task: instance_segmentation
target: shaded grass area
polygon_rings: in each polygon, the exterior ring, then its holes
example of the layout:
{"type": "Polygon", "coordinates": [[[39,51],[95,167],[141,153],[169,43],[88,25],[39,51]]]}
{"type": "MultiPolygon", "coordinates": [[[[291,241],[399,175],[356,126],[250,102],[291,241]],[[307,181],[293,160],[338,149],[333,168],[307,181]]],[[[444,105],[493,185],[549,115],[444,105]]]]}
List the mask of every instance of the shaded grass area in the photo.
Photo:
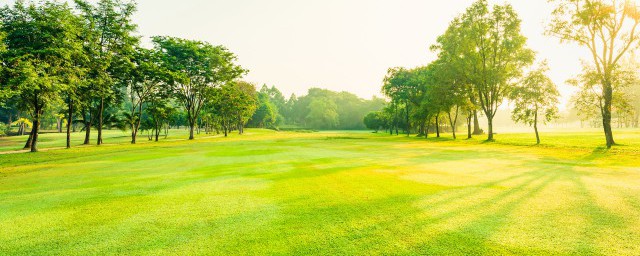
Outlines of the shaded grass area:
{"type": "MultiPolygon", "coordinates": [[[[281,133],[263,130],[249,130],[248,135],[225,138],[201,138],[193,142],[177,140],[137,145],[112,145],[48,151],[34,154],[0,155],[0,254],[250,254],[384,254],[483,255],[510,254],[531,255],[637,255],[640,251],[640,159],[631,141],[627,148],[604,152],[596,150],[597,143],[573,147],[562,147],[563,140],[544,146],[517,146],[525,135],[501,135],[496,143],[484,143],[480,140],[427,139],[356,132],[281,133]]],[[[640,140],[640,134],[628,131],[628,141],[640,140]]],[[[567,138],[596,136],[587,134],[553,135],[567,138]]]]}

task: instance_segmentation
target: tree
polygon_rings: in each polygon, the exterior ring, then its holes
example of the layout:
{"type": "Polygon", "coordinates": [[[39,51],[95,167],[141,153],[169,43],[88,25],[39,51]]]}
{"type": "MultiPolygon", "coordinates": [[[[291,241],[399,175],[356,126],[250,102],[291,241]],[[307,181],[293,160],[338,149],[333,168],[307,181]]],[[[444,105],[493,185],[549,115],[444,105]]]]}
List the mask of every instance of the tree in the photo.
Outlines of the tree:
{"type": "Polygon", "coordinates": [[[253,127],[266,128],[275,128],[277,123],[279,114],[277,108],[270,100],[269,94],[262,92],[257,92],[257,107],[249,121],[249,125],[253,127]]]}
{"type": "Polygon", "coordinates": [[[383,112],[381,111],[372,111],[374,112],[370,112],[365,116],[363,121],[366,127],[367,128],[373,130],[376,134],[381,128],[385,128],[386,126],[387,121],[385,116],[383,112]]]}
{"type": "Polygon", "coordinates": [[[548,122],[557,117],[558,113],[558,98],[560,95],[555,85],[549,77],[545,74],[548,70],[546,63],[543,63],[539,68],[529,72],[522,83],[514,88],[510,97],[514,104],[514,108],[512,112],[512,117],[514,121],[521,122],[534,127],[537,144],[540,144],[540,138],[538,130],[538,124],[541,115],[543,122],[548,122]]]}
{"type": "Polygon", "coordinates": [[[607,147],[611,148],[615,143],[611,126],[612,108],[614,98],[614,89],[615,71],[621,59],[628,53],[638,47],[638,42],[640,38],[638,25],[640,25],[640,12],[634,1],[622,0],[552,0],[556,5],[551,23],[547,32],[565,41],[574,42],[588,49],[591,54],[592,64],[595,69],[594,75],[601,85],[603,103],[601,107],[603,129],[605,134],[607,147]]]}
{"type": "Polygon", "coordinates": [[[308,106],[309,112],[306,118],[308,124],[312,127],[316,127],[322,129],[332,129],[338,126],[339,122],[339,117],[337,111],[337,106],[334,102],[327,98],[317,98],[312,101],[308,106]]]}
{"type": "Polygon", "coordinates": [[[232,81],[242,76],[246,71],[234,63],[237,60],[235,55],[222,46],[214,46],[208,43],[171,37],[154,37],[153,39],[156,49],[162,52],[166,67],[172,74],[171,85],[174,96],[182,104],[186,112],[190,130],[189,140],[194,140],[194,130],[202,108],[207,101],[213,96],[214,89],[232,81]]]}
{"type": "Polygon", "coordinates": [[[139,125],[139,130],[150,130],[152,135],[150,135],[149,140],[151,140],[154,135],[156,143],[159,139],[160,131],[164,125],[165,129],[165,139],[168,134],[168,124],[172,115],[176,114],[176,109],[171,103],[166,94],[163,92],[158,94],[153,94],[148,100],[146,109],[144,113],[140,118],[144,120],[139,125]]]}
{"type": "MultiPolygon", "coordinates": [[[[410,101],[411,99],[417,91],[416,86],[418,84],[411,81],[412,77],[411,71],[404,68],[390,68],[388,71],[384,79],[384,83],[382,91],[386,96],[390,97],[392,102],[397,111],[398,104],[404,105],[407,136],[409,136],[411,131],[410,122],[410,101]]],[[[396,110],[395,122],[397,131],[398,114],[396,110]]]]}
{"type": "Polygon", "coordinates": [[[215,96],[207,106],[210,106],[209,111],[218,121],[222,128],[225,136],[225,138],[235,125],[238,130],[239,134],[243,134],[243,126],[254,113],[256,109],[257,101],[255,87],[254,85],[246,82],[239,81],[237,82],[233,82],[216,89],[215,92],[215,96]]]}
{"type": "MultiPolygon", "coordinates": [[[[119,84],[116,77],[123,72],[121,65],[130,65],[129,60],[133,52],[133,47],[138,44],[138,38],[132,35],[137,27],[132,21],[132,17],[136,10],[135,3],[131,2],[124,3],[118,0],[100,0],[94,5],[85,0],[74,0],[82,15],[84,22],[83,38],[85,51],[88,57],[88,62],[87,66],[88,72],[86,79],[89,81],[91,96],[86,97],[85,108],[89,108],[90,113],[94,100],[98,101],[95,111],[97,115],[97,129],[98,133],[97,144],[102,144],[102,133],[104,117],[105,105],[110,100],[115,100],[113,87],[119,84]]],[[[91,127],[90,120],[86,131],[88,140],[91,127]]],[[[89,144],[87,139],[84,144],[89,144]]]]}
{"type": "Polygon", "coordinates": [[[234,89],[234,111],[238,128],[239,135],[244,133],[244,127],[255,112],[257,107],[257,96],[256,89],[255,85],[247,82],[242,81],[238,81],[231,84],[234,89]]]}
{"type": "Polygon", "coordinates": [[[77,18],[67,4],[45,1],[38,5],[33,4],[25,5],[22,1],[18,1],[13,7],[6,7],[1,10],[2,24],[2,33],[6,34],[5,43],[7,48],[2,57],[6,66],[7,83],[13,93],[20,96],[20,108],[29,112],[33,121],[32,131],[26,144],[34,153],[37,149],[38,135],[43,112],[50,103],[59,99],[61,92],[65,89],[66,75],[70,69],[74,69],[73,60],[74,54],[79,47],[77,18]]]}
{"type": "Polygon", "coordinates": [[[520,33],[520,20],[510,4],[500,5],[494,5],[491,11],[486,0],[478,0],[462,16],[454,20],[450,25],[445,35],[439,38],[437,44],[433,48],[440,51],[440,56],[446,56],[445,61],[455,63],[456,69],[464,78],[466,83],[471,84],[478,96],[477,102],[487,118],[488,126],[488,140],[494,140],[493,119],[499,107],[508,95],[513,85],[522,75],[521,70],[532,63],[535,53],[526,47],[526,38],[520,33]]]}
{"type": "MultiPolygon", "coordinates": [[[[597,70],[592,66],[585,64],[583,67],[583,72],[577,77],[566,82],[579,88],[578,93],[572,97],[573,106],[578,110],[578,114],[582,121],[589,120],[597,116],[601,117],[605,115],[606,107],[605,90],[602,89],[604,86],[597,70]]],[[[621,112],[630,111],[631,105],[630,101],[633,96],[626,93],[629,88],[633,88],[638,82],[637,68],[633,65],[619,65],[611,75],[612,102],[611,109],[621,112]]]]}
{"type": "Polygon", "coordinates": [[[146,102],[157,96],[164,91],[167,71],[163,68],[161,54],[155,50],[151,50],[142,48],[137,48],[133,58],[133,66],[123,73],[125,77],[121,78],[129,83],[127,87],[131,105],[129,113],[127,115],[131,131],[131,143],[135,145],[142,118],[143,108],[146,102]]]}

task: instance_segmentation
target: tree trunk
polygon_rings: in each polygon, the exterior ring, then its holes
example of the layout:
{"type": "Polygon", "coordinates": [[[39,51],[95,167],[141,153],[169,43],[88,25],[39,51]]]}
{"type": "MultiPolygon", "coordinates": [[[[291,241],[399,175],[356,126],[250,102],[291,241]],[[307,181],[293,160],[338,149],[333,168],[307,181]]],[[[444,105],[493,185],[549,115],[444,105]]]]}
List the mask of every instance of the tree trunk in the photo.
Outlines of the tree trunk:
{"type": "Polygon", "coordinates": [[[534,128],[536,137],[537,145],[539,145],[541,143],[539,135],[537,123],[538,123],[538,112],[537,109],[534,115],[534,128]]]}
{"type": "Polygon", "coordinates": [[[411,128],[409,116],[409,102],[407,101],[405,101],[406,116],[407,128],[407,136],[410,136],[410,130],[411,128]]]}
{"type": "Polygon", "coordinates": [[[480,129],[480,126],[478,116],[478,112],[476,111],[474,111],[473,115],[474,123],[473,134],[476,135],[481,135],[482,133],[480,129]]]}
{"type": "Polygon", "coordinates": [[[92,127],[91,121],[85,121],[85,139],[83,144],[85,145],[89,145],[90,143],[90,137],[91,125],[92,127]]]}
{"type": "Polygon", "coordinates": [[[191,122],[190,121],[189,132],[189,140],[194,140],[194,133],[195,125],[191,122]]]}
{"type": "Polygon", "coordinates": [[[73,117],[73,100],[71,99],[69,99],[68,108],[68,115],[66,137],[66,148],[71,148],[71,129],[73,122],[72,123],[73,117]]]}
{"type": "Polygon", "coordinates": [[[37,146],[38,135],[40,123],[41,113],[42,113],[42,109],[40,109],[36,108],[35,112],[35,116],[33,125],[33,129],[32,135],[33,133],[31,144],[31,152],[36,152],[38,151],[37,146]]]}
{"type": "Polygon", "coordinates": [[[611,148],[615,143],[613,136],[611,125],[611,120],[612,114],[611,116],[612,101],[613,91],[612,87],[610,83],[605,83],[603,87],[604,104],[604,108],[602,112],[603,114],[603,126],[605,134],[607,148],[611,148]]]}
{"type": "Polygon", "coordinates": [[[30,132],[29,136],[24,147],[24,149],[28,149],[31,148],[33,138],[33,134],[35,130],[35,129],[33,126],[30,132]]]}
{"type": "Polygon", "coordinates": [[[453,139],[457,139],[456,134],[457,121],[458,117],[459,106],[456,106],[455,110],[456,112],[453,118],[452,119],[451,112],[451,111],[448,112],[449,122],[451,126],[452,131],[453,139]]]}
{"type": "Polygon", "coordinates": [[[467,140],[468,139],[472,139],[472,123],[473,115],[469,114],[467,117],[468,136],[467,140]]]}
{"type": "Polygon", "coordinates": [[[34,119],[33,128],[33,137],[31,143],[31,152],[36,152],[38,151],[37,146],[38,132],[40,124],[39,117],[35,120],[34,119]]]}
{"type": "Polygon", "coordinates": [[[427,123],[426,121],[425,130],[425,138],[428,138],[430,129],[430,119],[432,117],[428,117],[427,120],[429,120],[427,123]]]}
{"type": "Polygon", "coordinates": [[[224,137],[227,137],[228,136],[228,132],[229,128],[228,123],[227,121],[223,121],[223,127],[224,133],[224,137]]]}
{"type": "Polygon", "coordinates": [[[399,135],[398,128],[398,108],[397,104],[395,104],[395,108],[394,121],[395,131],[396,135],[399,135]]]}
{"type": "Polygon", "coordinates": [[[101,97],[100,102],[98,120],[98,124],[97,128],[98,130],[97,145],[101,145],[103,141],[102,140],[102,133],[103,121],[104,103],[104,97],[101,97]]]}
{"type": "Polygon", "coordinates": [[[436,132],[437,138],[440,138],[440,134],[439,119],[439,115],[436,115],[436,125],[435,129],[436,127],[436,132]]]}
{"type": "Polygon", "coordinates": [[[160,127],[160,123],[157,118],[155,121],[155,142],[158,142],[159,140],[160,127]]]}
{"type": "Polygon", "coordinates": [[[56,121],[57,129],[58,133],[62,133],[62,118],[58,117],[56,117],[56,121]]]}
{"type": "Polygon", "coordinates": [[[494,139],[493,129],[493,125],[492,121],[493,117],[491,117],[488,115],[487,114],[488,128],[488,141],[493,141],[494,139]]]}

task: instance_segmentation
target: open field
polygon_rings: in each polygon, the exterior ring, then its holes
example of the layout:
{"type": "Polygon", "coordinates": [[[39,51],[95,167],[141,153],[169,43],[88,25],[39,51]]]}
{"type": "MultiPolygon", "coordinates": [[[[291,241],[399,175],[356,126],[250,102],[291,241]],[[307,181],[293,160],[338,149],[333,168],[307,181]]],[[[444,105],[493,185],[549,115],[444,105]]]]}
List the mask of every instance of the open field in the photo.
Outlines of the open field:
{"type": "MultiPolygon", "coordinates": [[[[640,255],[640,130],[617,131],[616,138],[623,145],[604,151],[601,131],[542,134],[543,145],[534,147],[532,134],[499,134],[495,143],[485,143],[480,140],[429,139],[357,132],[283,133],[264,130],[248,130],[247,135],[225,138],[202,135],[195,141],[183,141],[184,133],[174,130],[168,140],[153,144],[141,138],[139,145],[128,145],[127,133],[109,131],[105,141],[109,145],[80,147],[42,152],[0,155],[0,254],[193,254],[366,254],[493,255],[498,254],[561,255],[640,255]]],[[[45,134],[40,148],[64,147],[64,134],[45,134]]],[[[0,138],[0,151],[7,152],[20,149],[25,138],[0,138]]],[[[82,136],[74,133],[78,145],[82,136]]]]}

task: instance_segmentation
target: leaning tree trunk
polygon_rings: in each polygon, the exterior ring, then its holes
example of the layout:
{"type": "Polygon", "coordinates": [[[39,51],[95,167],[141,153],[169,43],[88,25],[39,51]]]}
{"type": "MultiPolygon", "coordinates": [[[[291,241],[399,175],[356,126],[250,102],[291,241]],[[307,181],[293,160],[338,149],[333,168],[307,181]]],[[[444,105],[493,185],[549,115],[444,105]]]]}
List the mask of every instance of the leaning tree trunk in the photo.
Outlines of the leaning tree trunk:
{"type": "Polygon", "coordinates": [[[42,110],[40,109],[36,109],[35,112],[35,117],[34,119],[32,137],[33,137],[31,143],[31,152],[36,152],[38,151],[37,146],[38,135],[40,123],[40,119],[42,110]]]}
{"type": "Polygon", "coordinates": [[[611,112],[613,91],[612,87],[610,83],[606,83],[603,87],[604,104],[602,114],[603,112],[603,126],[605,134],[607,148],[611,148],[615,143],[613,136],[611,125],[611,120],[612,116],[611,112]]]}
{"type": "Polygon", "coordinates": [[[25,144],[24,149],[28,149],[31,148],[32,143],[33,139],[33,132],[35,131],[35,127],[34,129],[32,124],[32,128],[31,130],[28,138],[25,144]]]}
{"type": "Polygon", "coordinates": [[[456,112],[454,118],[452,118],[451,113],[451,111],[448,112],[449,122],[451,126],[452,131],[453,139],[457,139],[456,134],[457,122],[458,116],[459,106],[456,106],[456,112]]]}

